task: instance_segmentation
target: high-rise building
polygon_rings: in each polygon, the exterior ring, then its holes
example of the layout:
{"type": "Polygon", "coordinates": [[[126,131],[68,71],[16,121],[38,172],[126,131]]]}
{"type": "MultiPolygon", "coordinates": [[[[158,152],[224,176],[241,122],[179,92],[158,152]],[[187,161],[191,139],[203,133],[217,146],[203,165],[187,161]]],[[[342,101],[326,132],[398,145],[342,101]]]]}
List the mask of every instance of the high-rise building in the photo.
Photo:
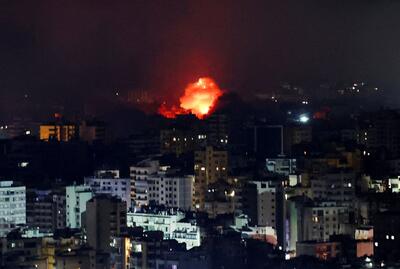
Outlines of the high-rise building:
{"type": "Polygon", "coordinates": [[[288,253],[292,254],[296,253],[296,244],[299,238],[298,237],[299,232],[298,228],[299,220],[298,207],[303,206],[304,200],[311,200],[306,196],[294,196],[285,201],[286,210],[285,211],[285,221],[286,225],[285,234],[285,241],[284,250],[288,253]]]}
{"type": "Polygon", "coordinates": [[[208,190],[208,185],[214,183],[218,181],[226,181],[228,178],[228,154],[226,150],[221,150],[212,146],[208,146],[202,150],[195,151],[194,156],[195,185],[194,200],[194,206],[199,209],[204,209],[205,197],[206,193],[208,190]]]}
{"type": "MultiPolygon", "coordinates": [[[[284,248],[286,252],[293,254],[300,255],[304,250],[302,246],[307,245],[311,242],[332,242],[334,236],[342,237],[344,236],[351,237],[351,241],[358,238],[354,236],[356,229],[356,225],[352,223],[351,212],[347,206],[339,206],[336,202],[330,201],[316,202],[304,195],[291,197],[286,201],[285,220],[286,225],[285,230],[285,243],[284,248]]],[[[372,242],[368,242],[368,248],[372,242]]]]}
{"type": "Polygon", "coordinates": [[[277,218],[276,210],[277,208],[277,190],[276,186],[272,184],[268,181],[262,182],[264,181],[253,181],[252,183],[257,186],[257,222],[259,226],[270,226],[276,230],[277,218]]]}
{"type": "Polygon", "coordinates": [[[27,237],[26,234],[15,231],[15,234],[8,237],[4,237],[0,239],[0,244],[2,247],[0,251],[1,261],[1,268],[23,268],[54,269],[55,267],[55,248],[56,243],[54,239],[48,236],[43,235],[31,237],[27,237]]]}
{"type": "Polygon", "coordinates": [[[190,175],[185,175],[178,172],[180,171],[168,170],[160,171],[156,174],[151,175],[148,179],[148,183],[149,189],[148,188],[149,201],[154,203],[157,205],[165,205],[170,207],[174,207],[186,210],[190,210],[192,208],[193,198],[193,189],[194,177],[190,175]]]}
{"type": "Polygon", "coordinates": [[[148,159],[140,162],[135,165],[130,167],[131,189],[131,199],[136,204],[134,205],[139,207],[144,205],[148,205],[149,203],[148,189],[149,189],[148,183],[148,179],[149,175],[156,173],[159,169],[160,165],[158,160],[152,160],[148,159]]]}
{"type": "Polygon", "coordinates": [[[194,247],[200,246],[201,240],[200,227],[196,225],[193,221],[185,221],[185,214],[179,211],[173,210],[164,210],[166,211],[152,212],[129,212],[127,215],[127,223],[128,227],[142,227],[146,231],[160,231],[164,233],[164,239],[174,239],[181,243],[185,243],[188,250],[194,247]]]}
{"type": "Polygon", "coordinates": [[[22,186],[13,181],[0,181],[0,236],[4,236],[18,225],[26,223],[26,190],[25,186],[22,186]]]}
{"type": "Polygon", "coordinates": [[[61,188],[63,189],[55,190],[52,192],[53,206],[53,210],[55,211],[53,222],[53,228],[56,229],[64,229],[66,226],[66,192],[65,188],[61,188]]]}
{"type": "Polygon", "coordinates": [[[62,189],[50,190],[38,190],[28,189],[26,197],[26,211],[27,221],[26,223],[29,228],[36,229],[42,233],[50,233],[56,230],[60,229],[64,229],[66,226],[66,199],[65,190],[63,187],[62,189]]]}
{"type": "Polygon", "coordinates": [[[131,205],[131,178],[124,178],[102,177],[87,177],[84,179],[85,185],[90,186],[94,194],[108,194],[119,198],[125,202],[130,209],[131,205]]]}
{"type": "Polygon", "coordinates": [[[207,185],[208,189],[206,193],[205,200],[204,208],[202,211],[206,212],[210,218],[215,218],[219,215],[223,215],[235,213],[235,212],[240,206],[240,197],[238,194],[240,190],[235,184],[230,184],[225,181],[221,181],[207,185]]]}
{"type": "Polygon", "coordinates": [[[324,202],[311,206],[307,206],[299,208],[298,217],[298,241],[308,241],[312,240],[319,241],[329,241],[330,236],[340,234],[348,234],[349,232],[346,225],[349,221],[349,211],[347,207],[339,206],[334,202],[324,202]]]}
{"type": "Polygon", "coordinates": [[[73,185],[66,187],[66,227],[71,228],[80,228],[82,224],[82,213],[86,211],[86,205],[87,201],[93,197],[93,192],[90,186],[84,185],[73,185]]]}
{"type": "Polygon", "coordinates": [[[188,210],[192,209],[193,197],[193,191],[194,177],[191,175],[186,175],[178,170],[170,168],[169,166],[160,166],[158,162],[151,161],[147,163],[147,169],[142,170],[145,166],[141,167],[137,166],[131,168],[131,175],[135,193],[134,200],[135,206],[138,207],[146,206],[150,204],[163,205],[188,210]]]}
{"type": "Polygon", "coordinates": [[[88,244],[97,251],[108,251],[112,248],[110,244],[112,237],[116,237],[120,235],[126,226],[127,222],[126,218],[127,210],[126,202],[114,197],[107,195],[99,195],[86,202],[85,221],[85,226],[88,244]]]}
{"type": "Polygon", "coordinates": [[[353,207],[354,203],[353,203],[355,196],[355,187],[356,175],[351,172],[339,172],[337,173],[330,173],[319,176],[310,180],[311,184],[310,193],[310,198],[321,201],[334,201],[343,206],[353,207]]]}
{"type": "Polygon", "coordinates": [[[258,198],[257,185],[252,183],[253,182],[245,182],[247,183],[243,184],[241,196],[242,208],[243,213],[248,217],[248,221],[250,226],[258,226],[258,213],[257,202],[258,198]]]}
{"type": "Polygon", "coordinates": [[[243,212],[251,218],[251,225],[258,226],[271,227],[277,231],[278,244],[282,247],[284,246],[284,241],[285,225],[284,221],[285,217],[285,193],[282,181],[278,180],[274,181],[268,180],[259,180],[257,181],[251,181],[246,185],[242,194],[243,204],[243,212]]]}
{"type": "Polygon", "coordinates": [[[45,141],[49,141],[53,140],[58,141],[67,142],[78,137],[78,129],[76,125],[72,123],[66,122],[51,122],[44,124],[40,125],[40,139],[45,141]]]}
{"type": "Polygon", "coordinates": [[[27,225],[31,227],[38,228],[42,231],[47,232],[51,232],[54,228],[53,223],[54,219],[54,215],[56,214],[52,197],[51,196],[50,191],[28,190],[26,200],[26,209],[27,225]]]}
{"type": "Polygon", "coordinates": [[[206,119],[207,131],[207,144],[210,145],[218,146],[223,147],[227,145],[228,143],[228,135],[229,137],[228,128],[228,119],[227,115],[218,113],[213,113],[206,119]]]}
{"type": "Polygon", "coordinates": [[[400,115],[397,111],[393,110],[380,110],[369,117],[363,124],[359,129],[358,142],[367,146],[369,152],[372,152],[373,154],[380,153],[384,153],[390,158],[396,158],[400,156],[400,115]]]}
{"type": "Polygon", "coordinates": [[[205,133],[203,134],[196,130],[190,129],[183,129],[172,128],[166,129],[161,130],[160,135],[160,149],[161,153],[165,154],[172,153],[178,156],[185,153],[190,152],[194,150],[199,146],[205,143],[207,137],[205,133]]]}

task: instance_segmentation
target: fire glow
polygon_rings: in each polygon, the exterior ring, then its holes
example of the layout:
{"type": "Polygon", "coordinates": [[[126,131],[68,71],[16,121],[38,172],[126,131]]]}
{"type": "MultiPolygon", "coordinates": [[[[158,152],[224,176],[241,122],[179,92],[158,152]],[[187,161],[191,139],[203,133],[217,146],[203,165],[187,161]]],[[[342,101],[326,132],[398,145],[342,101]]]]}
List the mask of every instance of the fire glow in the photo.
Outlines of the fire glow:
{"type": "Polygon", "coordinates": [[[173,106],[169,108],[164,104],[160,106],[158,112],[165,117],[170,118],[174,118],[178,115],[193,113],[197,118],[202,119],[206,117],[215,107],[219,98],[223,95],[223,93],[213,79],[206,77],[203,78],[200,78],[197,82],[189,84],[185,89],[183,96],[180,97],[180,107],[173,106]]]}

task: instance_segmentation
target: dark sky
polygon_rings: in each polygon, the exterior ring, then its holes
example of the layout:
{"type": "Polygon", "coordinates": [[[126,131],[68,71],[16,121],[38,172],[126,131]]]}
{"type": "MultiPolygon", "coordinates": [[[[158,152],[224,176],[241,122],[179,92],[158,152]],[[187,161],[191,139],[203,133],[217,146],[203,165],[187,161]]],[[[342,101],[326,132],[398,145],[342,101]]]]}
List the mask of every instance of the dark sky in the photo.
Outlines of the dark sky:
{"type": "Polygon", "coordinates": [[[177,95],[187,83],[203,75],[212,76],[222,87],[242,92],[266,90],[281,80],[311,82],[326,79],[331,81],[353,79],[364,79],[378,83],[392,90],[400,87],[400,1],[377,0],[373,1],[286,0],[238,1],[231,0],[155,1],[63,1],[1,0],[0,5],[0,99],[28,92],[34,98],[46,100],[54,99],[81,102],[97,96],[110,94],[116,89],[146,88],[167,96],[177,95]]]}

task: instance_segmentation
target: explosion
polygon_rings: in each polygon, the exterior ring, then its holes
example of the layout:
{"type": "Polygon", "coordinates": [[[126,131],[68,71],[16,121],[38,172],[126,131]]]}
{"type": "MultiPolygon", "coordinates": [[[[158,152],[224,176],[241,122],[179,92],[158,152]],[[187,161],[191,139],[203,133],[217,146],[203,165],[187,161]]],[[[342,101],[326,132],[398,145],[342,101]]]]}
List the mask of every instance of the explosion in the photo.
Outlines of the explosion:
{"type": "Polygon", "coordinates": [[[210,113],[215,106],[219,98],[223,93],[216,84],[213,79],[205,77],[206,78],[200,78],[197,82],[189,84],[185,89],[183,96],[180,97],[180,107],[173,106],[168,109],[166,105],[162,104],[159,108],[158,112],[165,117],[170,118],[175,118],[177,115],[193,113],[197,118],[202,119],[210,113]]]}

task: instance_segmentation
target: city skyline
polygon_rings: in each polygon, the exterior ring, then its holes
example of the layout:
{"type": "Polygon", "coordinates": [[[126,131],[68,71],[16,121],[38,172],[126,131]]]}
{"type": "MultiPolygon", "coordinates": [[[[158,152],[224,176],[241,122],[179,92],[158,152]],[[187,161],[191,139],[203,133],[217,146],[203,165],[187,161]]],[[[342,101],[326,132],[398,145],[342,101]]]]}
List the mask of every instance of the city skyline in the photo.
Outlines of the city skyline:
{"type": "Polygon", "coordinates": [[[399,94],[400,2],[393,0],[302,0],[260,1],[209,0],[57,1],[6,0],[0,3],[0,269],[345,269],[400,269],[400,101],[399,94]]]}

